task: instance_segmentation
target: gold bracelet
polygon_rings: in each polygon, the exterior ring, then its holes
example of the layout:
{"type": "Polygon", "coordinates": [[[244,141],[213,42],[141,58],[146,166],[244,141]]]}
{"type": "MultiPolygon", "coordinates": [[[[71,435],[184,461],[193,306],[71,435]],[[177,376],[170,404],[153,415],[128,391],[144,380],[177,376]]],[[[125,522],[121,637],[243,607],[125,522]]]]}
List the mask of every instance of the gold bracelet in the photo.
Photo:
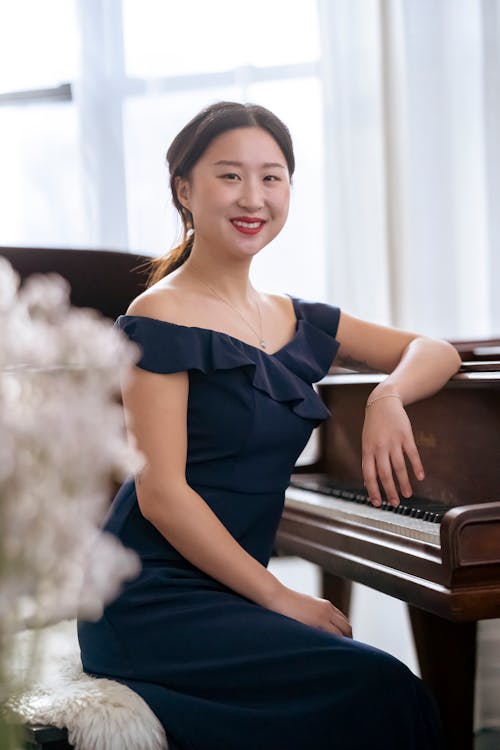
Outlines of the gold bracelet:
{"type": "Polygon", "coordinates": [[[377,401],[383,399],[392,397],[400,399],[402,403],[402,397],[396,394],[385,394],[387,395],[383,395],[373,398],[372,400],[368,400],[366,404],[366,405],[365,409],[377,401]]]}

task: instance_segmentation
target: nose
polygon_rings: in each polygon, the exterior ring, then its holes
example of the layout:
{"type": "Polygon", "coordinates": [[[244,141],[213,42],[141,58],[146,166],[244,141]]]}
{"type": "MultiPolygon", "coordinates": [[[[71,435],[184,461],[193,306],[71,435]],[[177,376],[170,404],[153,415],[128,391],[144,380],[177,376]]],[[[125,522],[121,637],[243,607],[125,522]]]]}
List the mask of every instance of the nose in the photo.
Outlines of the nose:
{"type": "Polygon", "coordinates": [[[246,208],[250,213],[256,211],[263,207],[264,203],[263,194],[263,190],[260,179],[248,179],[248,178],[242,182],[237,204],[242,208],[246,208]]]}

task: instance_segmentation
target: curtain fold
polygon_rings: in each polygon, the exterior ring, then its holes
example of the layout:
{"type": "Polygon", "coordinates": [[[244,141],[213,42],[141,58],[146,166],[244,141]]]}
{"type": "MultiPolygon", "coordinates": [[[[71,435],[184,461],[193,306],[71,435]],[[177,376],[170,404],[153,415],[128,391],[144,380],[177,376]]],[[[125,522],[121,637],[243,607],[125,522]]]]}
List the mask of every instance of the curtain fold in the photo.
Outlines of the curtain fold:
{"type": "Polygon", "coordinates": [[[500,218],[496,207],[499,191],[500,58],[497,47],[500,31],[498,3],[493,0],[318,0],[321,34],[325,132],[329,297],[355,314],[424,333],[451,338],[498,335],[500,331],[500,303],[494,288],[499,269],[500,218]]]}
{"type": "Polygon", "coordinates": [[[123,97],[125,73],[124,66],[122,9],[122,0],[76,0],[76,4],[80,45],[80,63],[79,74],[73,84],[74,101],[79,123],[80,148],[79,153],[84,202],[83,209],[87,219],[88,245],[102,248],[125,249],[129,247],[127,201],[124,146],[123,97]]]}

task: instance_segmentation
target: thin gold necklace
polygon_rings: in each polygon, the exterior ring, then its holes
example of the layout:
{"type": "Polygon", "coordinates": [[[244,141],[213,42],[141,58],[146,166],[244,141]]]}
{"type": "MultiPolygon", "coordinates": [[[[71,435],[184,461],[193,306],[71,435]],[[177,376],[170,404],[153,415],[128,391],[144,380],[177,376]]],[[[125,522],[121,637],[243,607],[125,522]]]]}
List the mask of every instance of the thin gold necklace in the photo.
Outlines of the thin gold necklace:
{"type": "Polygon", "coordinates": [[[267,342],[263,339],[262,322],[260,306],[257,300],[255,300],[257,307],[259,319],[259,333],[252,325],[234,305],[224,298],[210,285],[199,277],[198,278],[211,292],[227,305],[235,311],[253,332],[257,338],[260,346],[265,350],[267,347],[267,342]]]}

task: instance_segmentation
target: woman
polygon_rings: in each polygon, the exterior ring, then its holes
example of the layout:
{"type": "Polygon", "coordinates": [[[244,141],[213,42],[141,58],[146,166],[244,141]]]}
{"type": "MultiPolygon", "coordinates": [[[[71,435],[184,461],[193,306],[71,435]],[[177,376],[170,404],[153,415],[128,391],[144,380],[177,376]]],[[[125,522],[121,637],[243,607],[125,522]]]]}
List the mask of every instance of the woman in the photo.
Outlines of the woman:
{"type": "Polygon", "coordinates": [[[84,670],[123,681],[146,700],[165,727],[171,748],[199,750],[381,750],[441,748],[439,723],[421,682],[394,657],[353,640],[348,620],[330,601],[289,590],[267,570],[290,473],[313,428],[330,415],[311,385],[325,375],[335,357],[341,363],[363,362],[390,375],[369,394],[363,433],[363,476],[373,505],[381,504],[381,487],[392,505],[412,493],[405,454],[418,480],[425,476],[404,405],[435,393],[459,369],[459,356],[449,344],[361,321],[327,304],[257,291],[248,279],[252,259],[281,231],[287,217],[294,160],[289,131],[272,113],[260,106],[221,102],[201,111],[175,138],[167,154],[174,203],[182,218],[185,238],[179,247],[155,263],[149,287],[116,323],[142,349],[142,357],[123,390],[128,430],[147,460],[141,473],[127,480],[118,493],[104,527],[141,555],[144,570],[107,609],[99,623],[78,623],[84,670]]]}

